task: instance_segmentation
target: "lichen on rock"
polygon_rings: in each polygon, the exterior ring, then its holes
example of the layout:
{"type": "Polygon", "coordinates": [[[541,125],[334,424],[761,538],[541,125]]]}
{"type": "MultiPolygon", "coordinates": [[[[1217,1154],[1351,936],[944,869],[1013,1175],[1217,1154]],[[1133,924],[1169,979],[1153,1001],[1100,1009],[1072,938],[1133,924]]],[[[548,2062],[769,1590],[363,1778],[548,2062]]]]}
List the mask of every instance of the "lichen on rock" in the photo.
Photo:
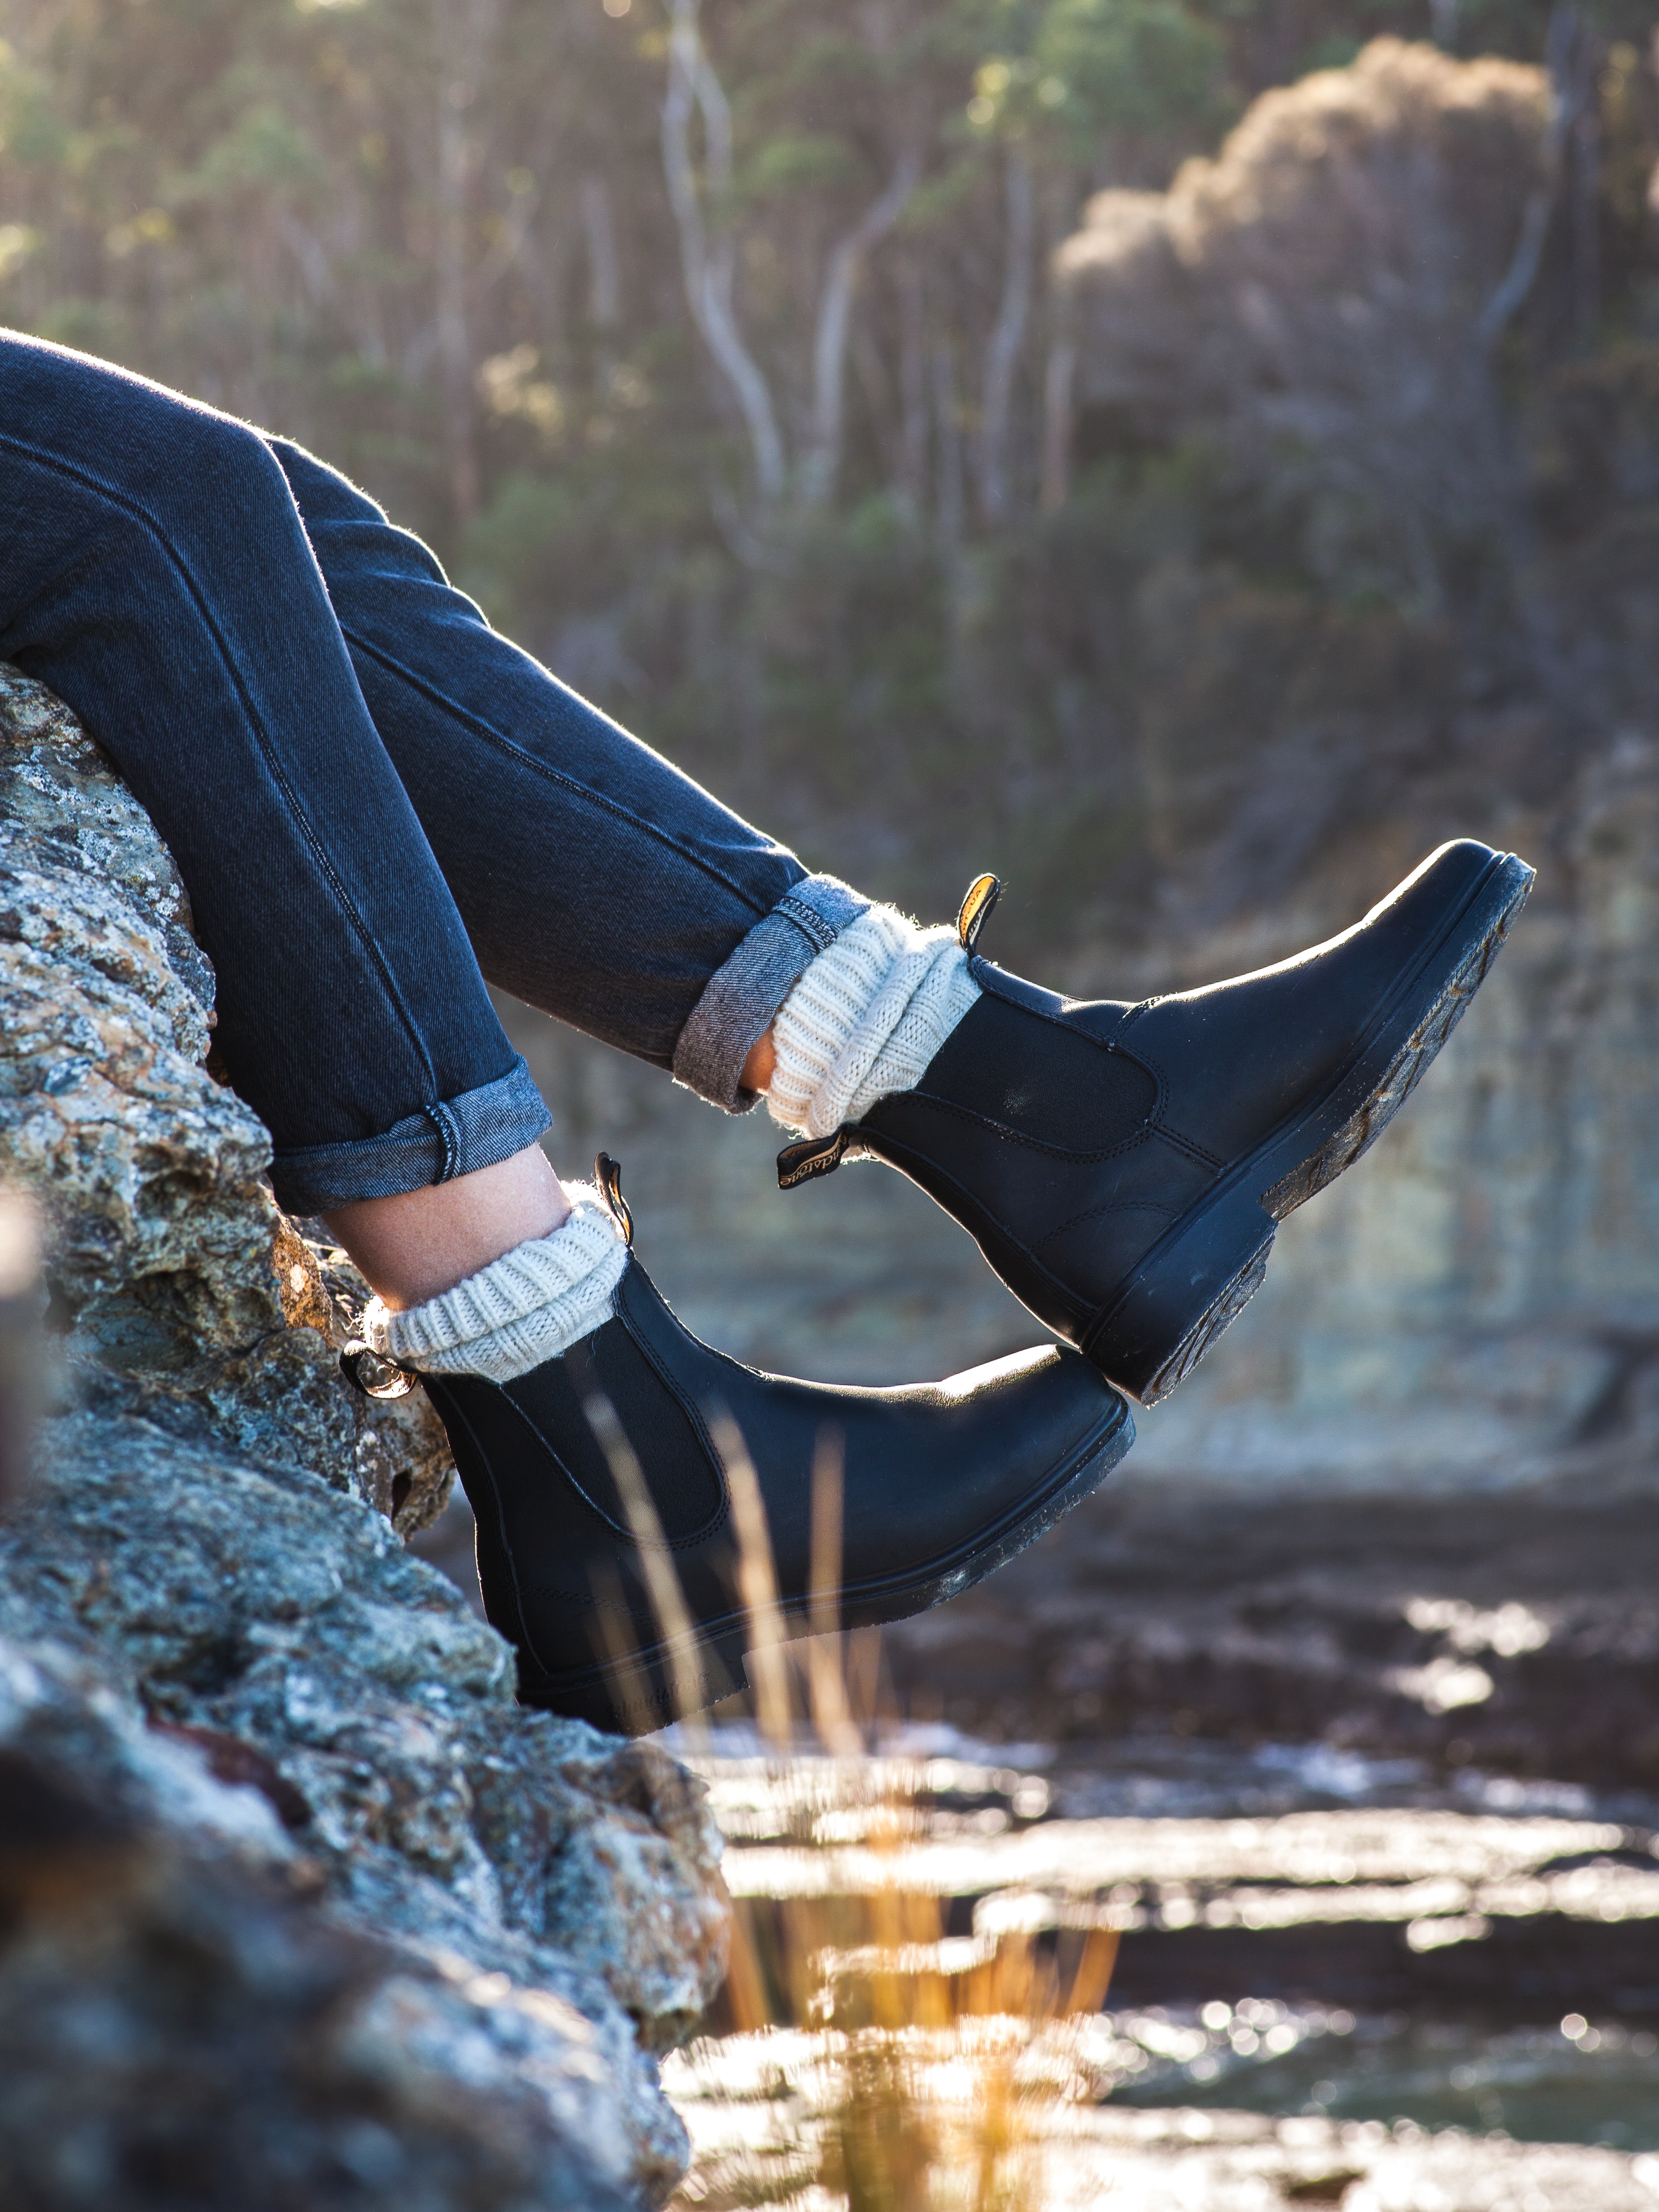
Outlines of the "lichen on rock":
{"type": "MultiPolygon", "coordinates": [[[[563,2205],[574,2171],[631,2203],[659,2200],[683,2167],[684,2131],[661,2094],[653,2059],[692,2027],[723,1972],[727,1918],[715,1833],[697,1784],[663,1753],[517,1705],[512,1651],[400,1539],[441,1510],[453,1476],[425,1398],[366,1401],[342,1382],[336,1346],[362,1287],[343,1258],[281,1218],[262,1182],[270,1143],[256,1116],[207,1071],[212,982],[173,864],[139,805],[70,714],[38,684],[0,667],[0,1179],[35,1194],[44,1215],[58,1385],[24,1498],[0,1533],[0,1680],[36,1686],[0,1702],[0,1756],[25,1759],[28,1793],[79,1793],[132,1832],[155,1880],[111,1893],[103,1950],[72,1945],[31,1906],[0,1921],[0,2016],[17,1995],[52,2015],[51,1973],[106,1990],[176,2071],[189,2067],[158,2016],[146,2028],[136,1965],[201,1883],[200,1935],[219,2002],[256,2004],[258,1976],[228,1942],[229,1898],[349,1996],[330,2036],[364,2126],[410,2147],[417,2107],[449,2114],[440,2160],[461,2172],[498,2106],[527,2162],[515,2181],[421,2196],[402,2149],[352,2203],[563,2205]],[[217,1792],[257,1814],[258,1837],[228,1842],[190,1812],[217,1792]]],[[[67,2185],[43,2204],[126,2203],[67,2185]]],[[[0,2100],[0,2177],[10,2122],[22,2093],[0,2100]]],[[[27,2060],[51,2091],[52,2037],[27,2060]]]]}
{"type": "Polygon", "coordinates": [[[330,1308],[317,1255],[279,1214],[264,1184],[270,1141],[256,1115],[208,1072],[214,977],[191,933],[188,902],[172,858],[140,805],[73,716],[43,688],[0,665],[0,1170],[38,1196],[49,1216],[52,1318],[82,1401],[142,1411],[180,1433],[211,1435],[262,1462],[305,1467],[394,1515],[400,1534],[413,1533],[441,1511],[453,1479],[441,1427],[422,1395],[386,1407],[346,1388],[327,1338],[330,1308]]]}

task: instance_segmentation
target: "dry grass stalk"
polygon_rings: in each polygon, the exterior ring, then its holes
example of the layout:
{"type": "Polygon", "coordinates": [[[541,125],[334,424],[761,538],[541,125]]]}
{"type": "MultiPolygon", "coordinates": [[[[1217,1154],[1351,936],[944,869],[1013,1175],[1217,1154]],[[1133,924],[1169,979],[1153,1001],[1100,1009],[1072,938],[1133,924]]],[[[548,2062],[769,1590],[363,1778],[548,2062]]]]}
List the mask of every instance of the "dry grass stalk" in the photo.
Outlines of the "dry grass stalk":
{"type": "Polygon", "coordinates": [[[751,2037],[769,2029],[818,2031],[830,2083],[790,2148],[720,2159],[677,2201],[721,2212],[763,2204],[831,2212],[1035,2212],[1042,2201],[1035,2104],[1059,2093],[1020,2064],[1066,2017],[1098,2012],[1109,1988],[1119,1938],[1109,1929],[1015,1929],[971,1939],[950,1937],[945,1899],[905,1886],[904,1850],[927,1827],[924,1763],[867,1757],[865,1746],[878,1734],[882,1667],[878,1630],[841,1633],[837,1598],[842,1567],[842,1467],[839,1437],[820,1437],[813,1475],[811,1644],[788,1647],[763,1502],[752,1463],[735,1425],[722,1418],[714,1426],[731,1488],[742,1600],[757,1626],[748,1660],[761,1735],[779,1754],[769,1770],[790,1813],[790,1832],[809,1847],[850,1816],[892,1875],[868,1895],[738,1899],[730,1972],[718,2013],[720,2032],[751,2037]],[[805,1720],[834,1764],[792,1753],[805,1720]]]}
{"type": "MultiPolygon", "coordinates": [[[[706,1741],[699,1715],[704,1701],[692,1620],[660,1521],[638,1459],[609,1400],[596,1395],[583,1409],[603,1449],[635,1542],[653,1611],[665,1644],[676,1705],[701,1741],[706,1741]]],[[[626,1617],[619,1589],[613,1605],[598,1607],[599,1629],[607,1644],[609,1658],[639,1689],[643,1687],[637,1656],[623,1649],[620,1622],[626,1617]]]]}
{"type": "Polygon", "coordinates": [[[775,1560],[760,1482],[740,1430],[727,1413],[717,1409],[710,1426],[726,1475],[738,1543],[738,1589],[750,1623],[747,1666],[754,1693],[757,1723],[765,1740],[787,1751],[792,1742],[793,1723],[785,1648],[788,1636],[779,1599],[775,1560]]]}

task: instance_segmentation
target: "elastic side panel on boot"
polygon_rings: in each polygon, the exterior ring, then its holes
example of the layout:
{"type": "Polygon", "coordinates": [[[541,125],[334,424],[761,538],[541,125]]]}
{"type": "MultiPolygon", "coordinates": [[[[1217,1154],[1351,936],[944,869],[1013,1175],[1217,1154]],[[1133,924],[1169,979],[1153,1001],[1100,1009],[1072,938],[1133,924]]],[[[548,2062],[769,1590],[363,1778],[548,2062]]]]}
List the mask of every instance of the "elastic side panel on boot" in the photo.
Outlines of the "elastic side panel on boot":
{"type": "Polygon", "coordinates": [[[629,1526],[628,1512],[603,1445],[582,1409],[588,1400],[600,1397],[611,1406],[636,1459],[665,1536],[672,1541],[691,1537],[714,1520],[723,1504],[723,1488],[700,1436],[681,1405],[640,1352],[621,1322],[613,1321],[580,1341],[560,1360],[537,1373],[569,1401],[550,1435],[555,1435],[572,1474],[597,1506],[625,1528],[629,1526]]]}
{"type": "Polygon", "coordinates": [[[986,995],[958,1025],[928,1067],[915,1092],[979,1115],[1044,1144],[1079,1154],[1101,1152],[1132,1139],[1144,1127],[1157,1103],[1157,1082],[1139,1064],[1070,1029],[986,995]]]}

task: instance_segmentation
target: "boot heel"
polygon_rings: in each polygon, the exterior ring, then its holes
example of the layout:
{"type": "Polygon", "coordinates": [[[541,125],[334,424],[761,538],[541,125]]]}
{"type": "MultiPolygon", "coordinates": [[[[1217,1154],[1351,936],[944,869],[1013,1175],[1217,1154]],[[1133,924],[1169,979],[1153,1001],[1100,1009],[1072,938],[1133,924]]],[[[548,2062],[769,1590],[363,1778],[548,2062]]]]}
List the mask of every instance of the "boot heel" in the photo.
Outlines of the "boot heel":
{"type": "Polygon", "coordinates": [[[1248,1303],[1265,1275],[1277,1225],[1255,1200],[1237,1191],[1221,1204],[1152,1250],[1109,1309],[1091,1325],[1080,1347],[1112,1383],[1146,1407],[1159,1403],[1182,1381],[1248,1303]]]}

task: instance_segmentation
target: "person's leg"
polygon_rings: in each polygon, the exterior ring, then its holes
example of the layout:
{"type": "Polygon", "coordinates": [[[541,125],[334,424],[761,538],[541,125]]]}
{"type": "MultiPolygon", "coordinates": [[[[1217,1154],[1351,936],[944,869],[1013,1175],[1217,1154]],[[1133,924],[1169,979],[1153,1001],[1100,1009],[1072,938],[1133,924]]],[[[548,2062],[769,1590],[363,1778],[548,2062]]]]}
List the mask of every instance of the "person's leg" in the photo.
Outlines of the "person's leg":
{"type": "Polygon", "coordinates": [[[549,1116],[500,1027],[441,873],[369,717],[287,484],[262,440],[244,427],[98,362],[26,339],[0,334],[0,654],[46,683],[76,710],[116,761],[174,853],[191,897],[194,926],[219,975],[216,1045],[228,1074],[272,1132],[278,1198],[293,1212],[318,1212],[414,1193],[403,1204],[428,1209],[423,1273],[367,1247],[372,1279],[392,1295],[418,1295],[434,1267],[465,1267],[557,1224],[564,1203],[533,1143],[549,1116]]]}
{"type": "Polygon", "coordinates": [[[757,1103],[743,1072],[775,1013],[806,968],[872,903],[835,878],[811,875],[792,852],[741,818],[492,629],[473,601],[450,586],[433,554],[338,473],[288,441],[274,439],[374,720],[421,821],[489,981],[586,1033],[661,1067],[728,1111],[757,1103]]]}
{"type": "MultiPolygon", "coordinates": [[[[1085,1361],[1054,1346],[931,1391],[838,1391],[758,1376],[699,1344],[675,1322],[634,1261],[618,1194],[559,1187],[534,1144],[549,1117],[499,1026],[444,875],[374,726],[284,474],[262,437],[175,396],[63,351],[0,335],[0,652],[61,695],[109,750],[176,856],[218,979],[219,1041],[230,1077],[272,1129],[278,1200],[331,1219],[380,1291],[363,1321],[371,1344],[427,1380],[478,1515],[481,1574],[490,1619],[518,1644],[526,1697],[609,1723],[647,1727],[727,1688],[761,1618],[740,1601],[731,1481],[744,1465],[774,1534],[779,1596],[797,1622],[822,1594],[811,1557],[814,1474],[833,1435],[848,1510],[841,1556],[848,1618],[888,1618],[918,1608],[995,1565],[1103,1479],[1133,1433],[1121,1399],[1085,1361]],[[672,1623],[661,1601],[662,1536],[673,1544],[680,1595],[672,1623]],[[740,1449],[718,1441],[722,1419],[742,1429],[740,1449]]],[[[591,781],[489,740],[454,746],[468,884],[499,940],[527,940],[526,972],[552,980],[564,948],[574,980],[543,989],[664,1060],[736,948],[761,938],[726,1009],[760,1006],[779,966],[796,976],[836,931],[807,895],[794,921],[767,921],[805,878],[797,864],[533,671],[528,696],[575,739],[591,781]]],[[[471,736],[492,705],[518,712],[506,651],[459,650],[441,615],[413,634],[456,678],[475,676],[471,736]]],[[[754,1036],[724,1042],[734,1087],[754,1036]]],[[[423,680],[399,668],[398,696],[423,680]]]]}
{"type": "Polygon", "coordinates": [[[532,1145],[501,1161],[446,1181],[399,1194],[358,1200],[325,1212],[322,1218],[389,1311],[402,1312],[441,1295],[526,1242],[550,1237],[570,1218],[569,1200],[540,1146],[532,1145]]]}
{"type": "Polygon", "coordinates": [[[549,1118],[487,1001],[472,945],[505,986],[738,1106],[748,1053],[795,980],[867,903],[750,828],[494,634],[424,550],[332,471],[207,408],[70,350],[0,333],[0,651],[64,696],[110,750],[176,855],[218,978],[218,1056],[272,1133],[278,1200],[328,1219],[391,1310],[417,1304],[560,1224],[566,1203],[532,1142],[549,1118]]]}
{"type": "Polygon", "coordinates": [[[498,636],[422,548],[331,470],[277,441],[370,707],[440,859],[487,975],[537,1006],[662,1066],[728,1110],[766,1097],[777,1120],[806,1137],[780,1157],[785,1187],[864,1154],[898,1165],[971,1231],[990,1262],[1046,1325],[1085,1348],[1115,1381],[1150,1400],[1172,1389],[1240,1309],[1261,1278],[1275,1221],[1355,1158],[1410,1091],[1480,977],[1530,881],[1523,864],[1470,843],[1448,849],[1347,937],[1269,974],[1154,1006],[1073,1006],[974,957],[995,885],[980,878],[953,929],[925,930],[800,866],[498,636]]]}

